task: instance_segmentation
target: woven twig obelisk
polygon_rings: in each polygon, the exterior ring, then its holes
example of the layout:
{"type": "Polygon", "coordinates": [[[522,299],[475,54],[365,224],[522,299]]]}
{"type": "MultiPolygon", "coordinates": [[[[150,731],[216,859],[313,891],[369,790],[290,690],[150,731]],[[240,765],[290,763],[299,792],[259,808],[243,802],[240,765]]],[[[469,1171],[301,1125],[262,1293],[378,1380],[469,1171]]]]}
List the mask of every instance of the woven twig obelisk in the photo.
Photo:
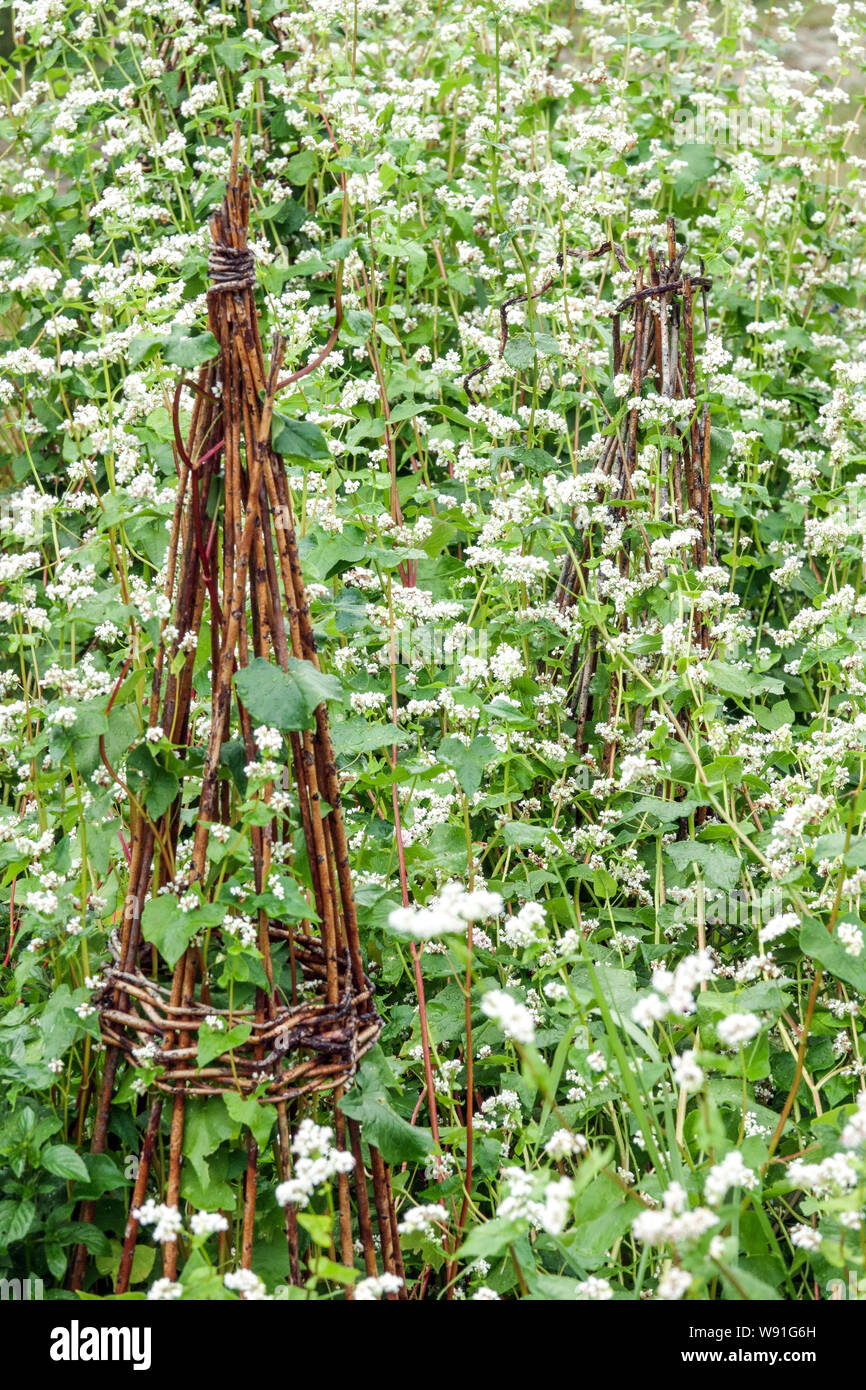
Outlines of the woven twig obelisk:
{"type": "MultiPolygon", "coordinates": [[[[710,405],[698,410],[694,334],[694,302],[696,291],[702,293],[705,323],[710,277],[683,273],[686,246],[677,244],[674,217],[668,217],[666,255],[649,250],[649,284],[645,284],[643,267],[636,272],[634,292],[618,303],[612,321],[613,377],[630,376],[629,394],[635,403],[643,394],[645,382],[652,381],[655,393],[664,400],[693,402],[685,427],[672,422],[665,430],[657,472],[658,481],[650,496],[637,496],[631,479],[638,466],[639,405],[632,403],[621,426],[607,437],[595,468],[609,480],[597,493],[600,513],[611,527],[629,520],[628,507],[642,502],[654,517],[683,528],[692,537],[679,556],[683,565],[698,571],[715,562],[715,528],[710,481],[710,405]],[[631,335],[622,334],[622,314],[631,318],[631,335]]],[[[598,667],[600,638],[594,630],[585,645],[574,650],[572,664],[572,707],[576,721],[577,750],[585,753],[587,722],[593,718],[593,681],[598,667]]],[[[568,609],[594,582],[590,571],[591,539],[589,531],[576,536],[573,548],[562,563],[556,597],[559,608],[568,609]]],[[[622,577],[649,566],[649,540],[641,527],[641,542],[624,541],[615,560],[622,577]]],[[[706,615],[695,609],[691,619],[691,640],[706,653],[710,649],[710,633],[706,615]]],[[[608,724],[613,725],[621,696],[621,674],[612,673],[608,702],[608,724]]],[[[606,738],[602,757],[603,773],[613,776],[618,744],[615,736],[606,738]]],[[[635,707],[636,733],[643,723],[643,706],[635,707]]],[[[689,730],[689,711],[683,710],[680,719],[681,729],[689,730]]],[[[626,634],[629,619],[623,612],[619,632],[626,634]]]]}
{"type": "MultiPolygon", "coordinates": [[[[91,1151],[104,1152],[119,1060],[137,1066],[144,1055],[155,1079],[116,1286],[119,1293],[128,1287],[138,1229],[133,1213],[146,1199],[165,1096],[171,1104],[164,1200],[167,1206],[180,1206],[185,1110],[189,1097],[234,1093],[276,1105],[280,1176],[291,1177],[291,1136],[300,1096],[327,1089],[337,1101],[382,1029],[363,967],[338,778],[325,703],[314,710],[314,727],[289,733],[291,773],[312,888],[309,920],[290,926],[258,908],[257,945],[266,982],[245,1009],[214,1001],[201,945],[192,939],[170,974],[142,935],[142,910],[163,889],[205,901],[215,894],[207,852],[214,824],[231,825],[230,785],[221,755],[236,722],[247,764],[257,759],[252,719],[235,691],[234,677],[256,658],[271,659],[285,671],[294,660],[319,668],[283,462],[270,443],[275,394],[295,378],[279,379],[284,347],[277,336],[267,367],[258,331],[254,260],[247,243],[250,172],[238,173],[239,133],[236,129],[226,198],[211,220],[209,327],[220,349],[195,380],[179,381],[174,406],[178,493],[169,549],[166,592],[173,600],[173,618],[157,654],[148,719],[183,759],[190,743],[195,647],[207,615],[212,657],[211,719],[191,848],[186,840],[182,873],[177,867],[183,788],[156,821],[123,783],[132,803],[129,893],[122,923],[112,940],[113,963],[98,1001],[106,1054],[91,1151]],[[202,1067],[197,1064],[199,1030],[214,1016],[226,1025],[250,1024],[248,1039],[202,1067]],[[273,952],[278,946],[290,953],[292,1002],[274,988],[273,952]],[[187,439],[181,437],[177,416],[184,386],[195,394],[187,439]]],[[[368,1276],[378,1272],[371,1211],[376,1211],[382,1271],[403,1278],[388,1168],[372,1146],[368,1189],[359,1125],[333,1105],[337,1145],[354,1156],[355,1227],[347,1172],[338,1174],[340,1259],[352,1267],[357,1238],[368,1276]]],[[[279,811],[250,828],[256,894],[266,887],[275,843],[290,833],[284,813],[290,773],[284,768],[279,811]]],[[[240,1262],[251,1268],[256,1203],[257,1145],[248,1132],[240,1262]]],[[[302,1280],[296,1215],[289,1204],[285,1218],[291,1280],[302,1280]]],[[[80,1246],[73,1261],[70,1286],[81,1287],[88,1253],[80,1246]]],[[[177,1277],[177,1243],[167,1242],[163,1251],[163,1274],[177,1277]]],[[[275,787],[269,782],[259,798],[269,810],[275,787]]],[[[80,1217],[93,1219],[94,1203],[85,1203],[80,1217]]]]}

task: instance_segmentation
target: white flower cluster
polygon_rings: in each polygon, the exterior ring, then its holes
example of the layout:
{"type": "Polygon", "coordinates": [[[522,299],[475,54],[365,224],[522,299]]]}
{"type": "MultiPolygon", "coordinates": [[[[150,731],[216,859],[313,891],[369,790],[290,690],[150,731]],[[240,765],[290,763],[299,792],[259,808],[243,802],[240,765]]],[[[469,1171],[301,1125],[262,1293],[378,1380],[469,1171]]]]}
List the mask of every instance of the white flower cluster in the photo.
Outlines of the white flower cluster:
{"type": "Polygon", "coordinates": [[[506,1037],[520,1044],[529,1045],[535,1041],[535,1026],[533,1017],[529,1009],[523,1004],[513,999],[507,992],[499,990],[490,990],[483,997],[481,1007],[484,1014],[500,1027],[506,1037]]]}
{"type": "Polygon", "coordinates": [[[866,1091],[861,1090],[857,1097],[857,1110],[844,1126],[840,1136],[841,1142],[844,1147],[850,1149],[857,1148],[866,1141],[866,1091]]]}
{"type": "Polygon", "coordinates": [[[208,1236],[228,1230],[229,1226],[228,1219],[218,1212],[208,1212],[202,1211],[194,1214],[190,1221],[190,1229],[194,1235],[208,1236]]]}
{"type": "Polygon", "coordinates": [[[153,1239],[160,1243],[171,1243],[176,1241],[178,1233],[183,1230],[183,1224],[177,1207],[157,1203],[152,1199],[148,1199],[142,1206],[132,1211],[132,1216],[144,1227],[153,1226],[153,1239]]]}
{"type": "Polygon", "coordinates": [[[700,1089],[704,1081],[704,1072],[695,1059],[695,1051],[687,1050],[675,1057],[672,1066],[675,1083],[689,1094],[700,1089]]]}
{"type": "Polygon", "coordinates": [[[719,1206],[731,1187],[740,1187],[746,1190],[754,1190],[759,1184],[759,1176],[746,1166],[739,1150],[731,1150],[722,1161],[711,1168],[704,1182],[704,1198],[712,1206],[719,1206]]]}
{"type": "Polygon", "coordinates": [[[266,1287],[261,1278],[251,1270],[241,1268],[237,1270],[226,1272],[223,1281],[226,1288],[241,1295],[244,1301],[270,1301],[271,1297],[267,1292],[266,1287]]]}
{"type": "Polygon", "coordinates": [[[657,1289],[657,1298],[661,1301],[679,1301],[692,1285],[692,1275],[686,1270],[676,1267],[672,1267],[663,1274],[659,1281],[657,1289]]]}
{"type": "Polygon", "coordinates": [[[612,1299],[613,1293],[611,1286],[607,1280],[598,1276],[590,1275],[584,1280],[578,1283],[576,1289],[576,1296],[579,1301],[607,1301],[612,1299]]]}
{"type": "Polygon", "coordinates": [[[516,914],[507,916],[503,922],[501,934],[508,947],[518,950],[526,948],[535,942],[546,939],[545,924],[545,910],[541,905],[533,902],[526,902],[516,914]]]}
{"type": "Polygon", "coordinates": [[[546,1142],[544,1148],[545,1153],[552,1159],[556,1161],[575,1155],[586,1153],[589,1147],[587,1139],[582,1135],[573,1133],[567,1129],[561,1128],[553,1133],[546,1142]]]}
{"type": "Polygon", "coordinates": [[[644,1210],[632,1223],[632,1231],[635,1239],[645,1244],[656,1245],[672,1244],[678,1245],[699,1240],[718,1220],[715,1214],[706,1207],[687,1208],[687,1195],[680,1183],[674,1182],[667,1189],[663,1195],[661,1208],[644,1210]]]}
{"type": "Polygon", "coordinates": [[[405,1214],[398,1227],[400,1234],[413,1234],[426,1231],[442,1225],[447,1222],[448,1216],[445,1207],[441,1204],[432,1204],[425,1206],[416,1206],[409,1209],[405,1214]]]}
{"type": "Polygon", "coordinates": [[[302,1120],[292,1143],[292,1151],[296,1158],[293,1177],[277,1186],[275,1194],[278,1204],[284,1207],[290,1204],[295,1206],[306,1207],[314,1191],[338,1174],[351,1172],[355,1161],[351,1154],[332,1146],[333,1131],[329,1127],[317,1125],[309,1118],[302,1120]]]}
{"type": "Polygon", "coordinates": [[[758,937],[760,943],[765,944],[783,935],[788,931],[799,926],[800,920],[796,913],[790,912],[775,915],[767,921],[764,927],[759,930],[758,937]]]}
{"type": "Polygon", "coordinates": [[[857,1186],[859,1179],[859,1174],[852,1157],[849,1153],[831,1155],[817,1163],[810,1163],[800,1159],[793,1160],[787,1167],[788,1177],[794,1186],[810,1193],[820,1199],[846,1192],[857,1186]]]}
{"type": "Polygon", "coordinates": [[[857,958],[862,954],[864,943],[862,931],[853,923],[841,919],[838,924],[836,930],[836,936],[848,955],[857,958]]]}
{"type": "Polygon", "coordinates": [[[403,1280],[397,1276],[384,1272],[381,1276],[366,1278],[358,1282],[354,1287],[353,1295],[354,1301],[375,1301],[388,1294],[399,1292],[403,1285],[403,1280]]]}
{"type": "Polygon", "coordinates": [[[814,1252],[820,1249],[822,1242],[822,1236],[818,1230],[803,1224],[796,1224],[791,1228],[789,1233],[792,1244],[796,1247],[810,1252],[814,1252]]]}
{"type": "Polygon", "coordinates": [[[654,972],[652,982],[656,994],[647,996],[639,1001],[632,1011],[632,1019],[642,1027],[650,1027],[671,1013],[692,1014],[695,1010],[694,992],[702,982],[710,979],[714,972],[713,962],[708,952],[704,950],[684,958],[673,971],[661,968],[654,972]]]}
{"type": "Polygon", "coordinates": [[[255,731],[254,737],[258,751],[268,757],[273,757],[281,752],[283,745],[283,735],[279,730],[268,726],[260,726],[255,731]]]}
{"type": "Polygon", "coordinates": [[[760,1018],[753,1013],[742,1013],[734,1012],[720,1020],[716,1027],[716,1031],[719,1039],[722,1044],[729,1047],[741,1046],[750,1041],[761,1031],[762,1026],[760,1018]]]}
{"type": "Polygon", "coordinates": [[[526,1219],[531,1226],[542,1229],[552,1235],[560,1235],[565,1228],[570,1211],[570,1203],[574,1193],[574,1182],[569,1178],[558,1178],[548,1181],[541,1201],[534,1195],[538,1189],[537,1178],[521,1169],[513,1167],[504,1170],[502,1176],[508,1187],[508,1195],[499,1203],[496,1213],[497,1218],[517,1220],[526,1219]]]}
{"type": "Polygon", "coordinates": [[[389,926],[418,940],[427,940],[449,935],[465,933],[468,923],[500,916],[503,909],[503,901],[500,895],[483,889],[465,890],[458,882],[451,882],[423,908],[398,908],[389,913],[389,926]]]}
{"type": "Polygon", "coordinates": [[[183,1291],[182,1284],[164,1277],[156,1280],[147,1292],[147,1300],[152,1301],[173,1301],[182,1297],[183,1291]]]}

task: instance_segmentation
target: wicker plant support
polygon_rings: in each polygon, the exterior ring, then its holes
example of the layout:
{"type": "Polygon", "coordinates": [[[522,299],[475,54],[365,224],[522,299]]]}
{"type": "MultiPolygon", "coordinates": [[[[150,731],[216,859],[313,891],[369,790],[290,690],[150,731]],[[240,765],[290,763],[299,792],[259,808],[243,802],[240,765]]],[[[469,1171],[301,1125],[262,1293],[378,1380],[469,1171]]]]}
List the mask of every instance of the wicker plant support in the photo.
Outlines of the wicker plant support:
{"type": "MultiPolygon", "coordinates": [[[[648,282],[642,266],[634,273],[620,244],[608,240],[591,251],[569,249],[557,256],[557,272],[530,294],[517,294],[501,303],[498,357],[503,358],[509,338],[508,310],[513,306],[538,299],[562,281],[567,259],[592,260],[611,253],[622,270],[635,275],[633,292],[616,305],[612,320],[613,375],[631,374],[631,394],[638,397],[645,382],[652,377],[658,394],[671,399],[697,399],[694,335],[695,296],[700,292],[705,326],[707,321],[707,293],[713,282],[703,273],[694,277],[683,272],[687,247],[677,243],[675,218],[667,217],[665,252],[649,251],[648,282]]],[[[648,499],[661,518],[699,530],[691,558],[695,570],[715,563],[715,527],[710,480],[710,406],[704,405],[699,416],[695,412],[686,431],[670,430],[671,446],[662,449],[658,477],[672,480],[660,484],[660,495],[648,499]]],[[[596,467],[611,481],[596,494],[606,524],[615,525],[621,518],[621,503],[636,500],[631,480],[637,464],[638,410],[632,409],[621,428],[607,438],[596,467]]],[[[576,721],[577,751],[587,755],[587,726],[594,716],[593,680],[599,664],[599,634],[592,630],[583,646],[575,646],[571,664],[571,708],[576,721]]],[[[578,531],[561,567],[555,598],[560,610],[568,610],[581,595],[592,593],[591,535],[578,531]]],[[[617,563],[623,576],[645,564],[648,539],[644,550],[628,541],[620,550],[617,563]]],[[[712,644],[705,615],[692,613],[692,637],[708,655],[712,644]]],[[[464,387],[471,403],[478,402],[473,383],[492,365],[488,359],[464,376],[464,387]]],[[[618,750],[617,741],[608,739],[602,754],[603,774],[613,776],[618,750]]],[[[611,683],[607,716],[612,723],[619,703],[621,676],[617,673],[611,683]]],[[[686,709],[678,717],[681,731],[687,734],[691,717],[686,709]]],[[[645,710],[639,705],[635,711],[636,729],[643,725],[645,710]]],[[[697,808],[696,824],[703,823],[706,808],[697,808]]],[[[626,632],[629,620],[623,616],[621,631],[626,632]]],[[[680,837],[687,832],[680,822],[680,837]]]]}
{"type": "MultiPolygon", "coordinates": [[[[144,1047],[157,1070],[115,1291],[127,1290],[138,1231],[132,1212],[144,1202],[165,1099],[171,1101],[165,1203],[179,1207],[186,1098],[255,1093],[277,1109],[277,1147],[283,1180],[291,1176],[291,1134],[299,1098],[308,1092],[333,1092],[336,1143],[355,1158],[354,1173],[338,1175],[339,1259],[352,1267],[357,1236],[367,1274],[403,1274],[388,1166],[370,1146],[368,1187],[358,1122],[344,1117],[337,1102],[382,1029],[362,960],[338,778],[325,703],[315,711],[315,728],[290,734],[292,773],[312,881],[316,923],[290,927],[259,910],[257,943],[269,989],[256,989],[255,1006],[231,1011],[231,1026],[244,1021],[252,1028],[246,1042],[201,1068],[196,1065],[198,1033],[207,1017],[230,1014],[212,1006],[200,948],[191,943],[169,976],[140,931],[145,901],[174,880],[182,793],[155,824],[133,796],[129,893],[121,925],[111,936],[112,962],[97,1000],[106,1057],[90,1150],[104,1152],[119,1062],[136,1067],[144,1047]],[[288,943],[293,986],[291,1003],[274,990],[272,945],[288,943]],[[357,1231],[353,1230],[349,1182],[355,1185],[357,1231]],[[379,1251],[373,1236],[373,1216],[378,1224],[379,1251]]],[[[205,884],[211,825],[230,822],[229,783],[220,773],[235,692],[232,677],[255,658],[271,658],[287,670],[290,656],[319,668],[283,461],[270,444],[275,393],[297,377],[280,378],[284,343],[276,337],[266,366],[258,329],[254,261],[247,243],[251,175],[239,172],[239,132],[236,128],[226,198],[211,220],[209,327],[219,345],[219,355],[202,367],[197,380],[179,380],[174,401],[175,452],[179,483],[169,548],[166,593],[174,602],[172,640],[158,650],[151,691],[149,725],[159,725],[177,750],[188,745],[195,645],[209,606],[212,667],[211,727],[204,762],[187,885],[205,884]],[[187,438],[178,427],[182,388],[195,393],[187,438]]],[[[248,1131],[240,1263],[251,1268],[256,1201],[257,1145],[248,1131]]],[[[277,818],[251,829],[255,889],[263,892],[280,823],[277,818]]],[[[296,1215],[289,1205],[285,1222],[292,1283],[303,1281],[296,1215]]],[[[236,703],[247,763],[256,758],[251,718],[239,699],[236,703]]],[[[70,1274],[70,1288],[80,1288],[86,1271],[87,1249],[77,1247],[70,1274]]],[[[163,1274],[177,1276],[177,1244],[163,1246],[163,1274]]],[[[87,1202],[79,1218],[92,1221],[96,1204],[87,1202]]]]}
{"type": "MultiPolygon", "coordinates": [[[[630,374],[632,396],[640,396],[644,383],[651,378],[659,395],[672,399],[697,399],[694,335],[695,295],[701,293],[705,324],[710,277],[686,275],[682,269],[687,247],[677,244],[674,218],[668,217],[666,254],[649,251],[649,284],[645,283],[643,266],[635,274],[634,291],[618,304],[612,320],[613,375],[630,374]]],[[[659,473],[659,495],[648,499],[655,513],[677,525],[698,530],[689,559],[697,571],[715,562],[715,528],[710,479],[710,408],[706,405],[692,417],[685,431],[671,429],[672,446],[661,449],[659,473]]],[[[636,499],[631,479],[637,464],[638,410],[630,410],[622,427],[608,438],[597,465],[611,483],[597,495],[600,503],[607,494],[606,515],[612,525],[621,519],[618,504],[636,499]]],[[[592,683],[599,660],[598,635],[593,633],[583,649],[575,649],[572,662],[572,706],[577,724],[576,739],[579,752],[586,752],[586,725],[593,717],[592,683]]],[[[565,610],[593,585],[587,562],[591,554],[589,534],[579,534],[561,569],[555,600],[565,610]]],[[[642,547],[625,542],[616,561],[623,576],[645,563],[642,547]]],[[[692,639],[708,654],[711,643],[706,617],[697,611],[692,614],[692,639]]],[[[609,738],[603,750],[603,773],[613,776],[618,743],[609,738]]],[[[608,720],[613,721],[621,693],[617,674],[610,685],[608,720]]],[[[639,728],[645,713],[639,705],[634,713],[639,728]]],[[[688,731],[689,713],[683,710],[680,725],[688,731]]],[[[622,617],[622,632],[627,630],[627,618],[622,617]]]]}

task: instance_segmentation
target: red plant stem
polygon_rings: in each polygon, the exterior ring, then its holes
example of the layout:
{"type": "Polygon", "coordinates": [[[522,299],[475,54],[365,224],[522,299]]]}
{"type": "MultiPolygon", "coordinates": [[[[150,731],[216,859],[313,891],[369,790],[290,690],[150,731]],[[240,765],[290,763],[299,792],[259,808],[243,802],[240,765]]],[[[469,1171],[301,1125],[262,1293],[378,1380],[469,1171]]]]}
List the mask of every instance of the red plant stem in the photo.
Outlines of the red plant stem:
{"type": "MultiPolygon", "coordinates": [[[[439,1147],[439,1127],[433,1076],[426,1005],[426,998],[421,967],[421,954],[413,940],[409,945],[413,963],[416,993],[419,1007],[419,1027],[431,1125],[434,1140],[439,1147]]],[[[395,831],[402,896],[404,908],[409,906],[408,884],[397,785],[395,780],[392,786],[392,802],[395,824],[395,831]]],[[[397,750],[395,745],[392,750],[392,766],[396,768],[397,750]]],[[[439,1170],[436,1177],[441,1181],[443,1175],[439,1170]]]]}
{"type": "Polygon", "coordinates": [[[474,1067],[472,1033],[471,1003],[472,949],[472,922],[467,923],[467,943],[468,955],[465,980],[466,988],[465,1013],[466,1039],[465,1061],[466,1065],[466,1147],[465,1192],[458,1224],[458,1237],[465,1223],[469,1205],[473,1167],[473,1099],[474,1067]]]}
{"type": "MultiPolygon", "coordinates": [[[[410,1120],[410,1124],[414,1125],[416,1121],[427,1092],[426,1085],[422,1089],[410,1120]]],[[[404,1163],[403,1167],[405,1171],[406,1164],[404,1163]]]]}
{"type": "Polygon", "coordinates": [[[278,383],[275,390],[279,391],[317,369],[325,360],[333,349],[337,341],[343,316],[341,292],[339,283],[340,271],[338,271],[337,287],[335,295],[335,320],[330,334],[325,345],[318,355],[309,363],[278,383]]]}
{"type": "Polygon", "coordinates": [[[17,881],[17,874],[12,883],[10,893],[10,897],[9,920],[10,924],[9,933],[9,940],[6,953],[3,964],[5,967],[9,965],[16,931],[15,914],[15,892],[17,881]]]}
{"type": "Polygon", "coordinates": [[[132,661],[131,653],[127,658],[114,686],[105,711],[106,716],[110,713],[115,699],[132,661]]]}
{"type": "Polygon", "coordinates": [[[201,564],[204,581],[208,589],[212,607],[219,626],[223,626],[223,616],[214,575],[210,570],[209,561],[209,548],[205,546],[201,524],[200,501],[197,470],[192,470],[192,517],[195,540],[201,564]]]}

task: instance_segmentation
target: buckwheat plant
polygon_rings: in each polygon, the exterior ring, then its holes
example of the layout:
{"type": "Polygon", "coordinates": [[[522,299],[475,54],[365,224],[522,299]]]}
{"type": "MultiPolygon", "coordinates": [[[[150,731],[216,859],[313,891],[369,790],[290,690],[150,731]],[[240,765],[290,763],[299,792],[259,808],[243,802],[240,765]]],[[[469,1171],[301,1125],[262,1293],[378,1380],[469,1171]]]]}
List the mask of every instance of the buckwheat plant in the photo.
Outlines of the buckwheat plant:
{"type": "MultiPolygon", "coordinates": [[[[210,718],[211,643],[199,642],[188,745],[146,722],[156,652],[170,619],[164,567],[177,480],[173,411],[185,436],[198,366],[214,350],[206,319],[208,212],[222,197],[235,121],[253,174],[252,222],[263,339],[279,329],[294,382],[279,395],[274,438],[285,457],[334,731],[364,949],[385,1029],[336,1111],[302,1097],[291,1181],[273,1158],[275,1111],[241,1095],[188,1100],[180,1206],[167,1210],[161,1163],[154,1165],[131,1287],[147,1298],[394,1298],[398,1287],[339,1246],[340,1116],[358,1118],[393,1170],[407,1294],[413,1299],[815,1299],[833,1278],[865,1274],[866,1070],[862,1012],[866,990],[866,280],[864,260],[866,5],[833,5],[815,61],[803,3],[503,0],[174,0],[20,0],[0,78],[0,784],[3,1009],[0,1018],[0,1272],[63,1287],[73,1246],[88,1242],[91,1294],[111,1296],[143,1139],[155,1053],[119,1078],[105,1154],[88,1152],[102,1065],[97,1000],[124,905],[131,805],[158,820],[184,785],[175,893],[183,911],[197,784],[210,718]],[[675,399],[615,368],[612,310],[664,246],[673,216],[686,274],[713,282],[695,301],[696,394],[675,399]],[[674,523],[668,504],[671,461],[707,406],[715,551],[696,569],[690,518],[674,523]],[[241,1127],[253,1125],[260,1155],[253,1268],[242,1268],[241,1127]],[[630,496],[616,500],[599,459],[631,411],[637,423],[630,496]],[[575,680],[594,649],[591,710],[578,738],[575,680]],[[160,1278],[160,1240],[179,1242],[180,1278],[160,1278]],[[557,581],[570,556],[585,580],[565,605],[557,581]],[[294,1278],[285,1230],[295,1220],[300,1271],[294,1278]],[[78,1223],[81,1199],[97,1201],[97,1224],[78,1223]]],[[[231,924],[210,964],[215,1008],[240,1007],[261,983],[249,828],[281,814],[288,832],[273,848],[268,913],[303,918],[310,883],[282,738],[260,726],[256,757],[222,769],[237,831],[214,827],[208,890],[231,924]]]]}

